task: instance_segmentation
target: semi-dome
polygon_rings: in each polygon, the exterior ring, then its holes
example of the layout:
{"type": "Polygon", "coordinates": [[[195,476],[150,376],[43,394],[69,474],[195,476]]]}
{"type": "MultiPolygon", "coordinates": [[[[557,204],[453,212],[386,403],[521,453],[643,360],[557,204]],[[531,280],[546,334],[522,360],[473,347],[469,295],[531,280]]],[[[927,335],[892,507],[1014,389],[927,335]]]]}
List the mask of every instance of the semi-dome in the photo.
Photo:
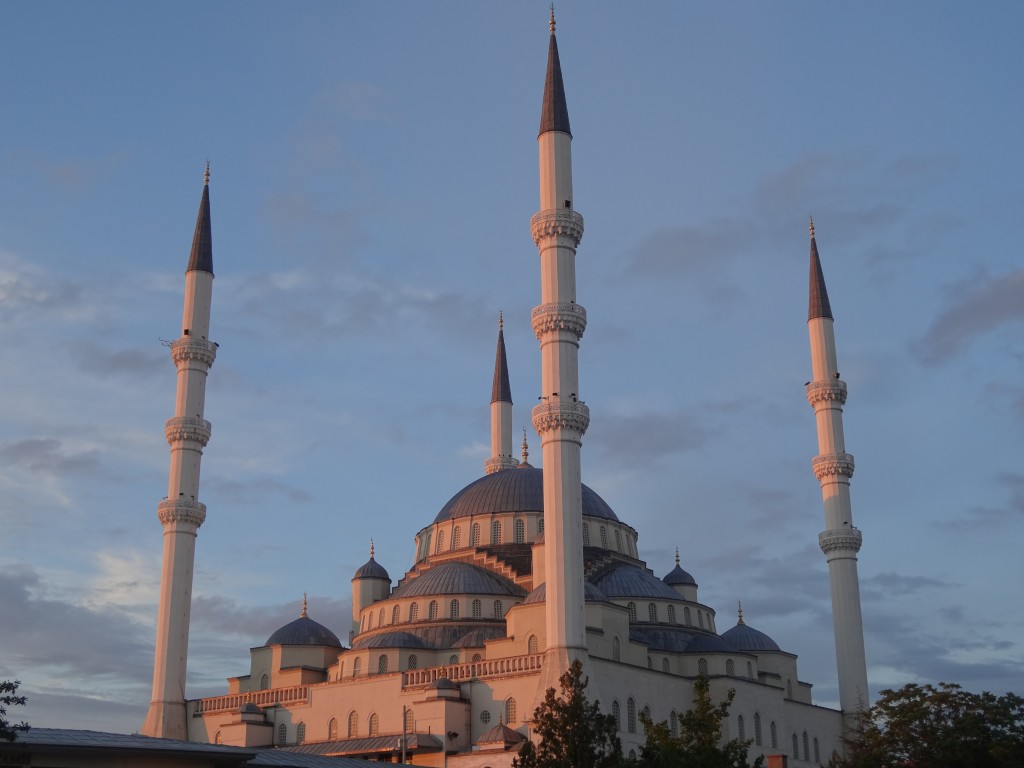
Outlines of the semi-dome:
{"type": "Polygon", "coordinates": [[[445,562],[431,568],[421,575],[407,581],[392,594],[392,598],[400,598],[460,594],[489,594],[521,597],[525,595],[525,590],[496,573],[472,564],[463,562],[445,562]]]}
{"type": "MultiPolygon", "coordinates": [[[[543,469],[527,466],[522,466],[486,475],[470,484],[453,496],[437,515],[433,523],[457,518],[511,512],[543,512],[543,469]]],[[[582,501],[583,515],[618,522],[618,518],[607,503],[595,492],[586,485],[582,485],[582,501]]]]}
{"type": "Polygon", "coordinates": [[[375,635],[354,641],[352,649],[383,648],[401,648],[427,650],[432,649],[433,645],[418,635],[403,631],[395,631],[375,635]]]}
{"type": "Polygon", "coordinates": [[[738,651],[767,652],[777,652],[781,650],[775,641],[768,635],[745,624],[741,617],[737,625],[723,633],[721,637],[734,649],[738,651]]]}
{"type": "MultiPolygon", "coordinates": [[[[608,602],[607,596],[597,587],[590,582],[584,580],[585,602],[608,602]]],[[[523,604],[529,604],[542,603],[546,601],[546,583],[542,583],[528,594],[523,604]]]]}
{"type": "Polygon", "coordinates": [[[269,638],[264,645],[304,645],[338,647],[342,647],[340,641],[332,631],[315,621],[309,618],[304,609],[302,616],[277,630],[269,638]]]}
{"type": "Polygon", "coordinates": [[[681,596],[646,569],[627,563],[616,563],[594,578],[595,585],[606,595],[611,598],[645,598],[664,599],[678,601],[681,596]]]}

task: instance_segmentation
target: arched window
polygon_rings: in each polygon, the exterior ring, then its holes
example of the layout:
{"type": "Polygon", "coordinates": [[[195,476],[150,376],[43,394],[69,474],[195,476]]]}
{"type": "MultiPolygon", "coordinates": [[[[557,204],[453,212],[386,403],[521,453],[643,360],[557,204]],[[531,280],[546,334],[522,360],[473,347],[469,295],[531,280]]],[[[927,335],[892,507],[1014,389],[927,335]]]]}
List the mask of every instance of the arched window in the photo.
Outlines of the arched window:
{"type": "Polygon", "coordinates": [[[358,736],[358,712],[354,710],[350,712],[348,719],[348,730],[347,734],[350,739],[358,736]]]}
{"type": "Polygon", "coordinates": [[[536,635],[531,634],[528,638],[528,653],[533,654],[538,653],[538,641],[536,635]]]}
{"type": "Polygon", "coordinates": [[[670,732],[673,737],[677,737],[679,728],[679,720],[675,711],[673,710],[670,714],[669,722],[670,732]]]}
{"type": "Polygon", "coordinates": [[[632,761],[636,761],[637,757],[637,753],[634,749],[630,749],[629,753],[628,754],[628,758],[632,763],[632,761]]]}
{"type": "Polygon", "coordinates": [[[675,606],[671,605],[667,606],[668,620],[670,624],[676,624],[676,619],[675,606]]]}
{"type": "Polygon", "coordinates": [[[449,612],[449,617],[452,619],[458,619],[460,614],[460,608],[458,599],[453,599],[450,601],[449,612]]]}
{"type": "Polygon", "coordinates": [[[747,678],[753,679],[754,675],[752,662],[748,661],[746,662],[747,678]]]}
{"type": "Polygon", "coordinates": [[[613,661],[620,661],[620,657],[621,651],[619,637],[613,637],[612,648],[612,657],[613,661]]]}
{"type": "Polygon", "coordinates": [[[352,674],[353,678],[359,677],[361,665],[361,660],[358,656],[353,660],[353,664],[352,668],[353,670],[352,674]]]}
{"type": "Polygon", "coordinates": [[[763,741],[762,734],[762,728],[761,719],[759,713],[755,713],[754,718],[754,733],[755,743],[757,746],[761,746],[763,741]]]}
{"type": "Polygon", "coordinates": [[[379,718],[376,713],[372,713],[369,718],[368,725],[369,731],[368,736],[372,738],[379,736],[379,718]]]}
{"type": "Polygon", "coordinates": [[[515,727],[517,722],[516,717],[516,702],[514,698],[510,697],[505,701],[505,723],[511,728],[515,727]]]}
{"type": "Polygon", "coordinates": [[[305,740],[305,734],[306,728],[304,722],[299,722],[296,727],[296,744],[303,744],[305,740]]]}
{"type": "Polygon", "coordinates": [[[630,697],[627,700],[627,731],[630,733],[636,733],[636,707],[634,698],[630,697]]]}
{"type": "Polygon", "coordinates": [[[411,603],[409,610],[409,621],[414,622],[418,620],[418,603],[411,603]]]}
{"type": "Polygon", "coordinates": [[[647,665],[648,669],[653,669],[653,659],[650,655],[647,658],[647,665]]]}
{"type": "Polygon", "coordinates": [[[398,624],[400,620],[400,607],[397,605],[395,605],[392,611],[391,625],[398,624]]]}
{"type": "Polygon", "coordinates": [[[641,721],[642,723],[645,718],[649,722],[652,720],[650,707],[647,705],[645,705],[641,713],[643,717],[641,721]]]}
{"type": "Polygon", "coordinates": [[[700,658],[698,661],[698,674],[701,676],[706,676],[709,674],[708,669],[708,663],[706,658],[700,658]]]}
{"type": "Polygon", "coordinates": [[[458,662],[458,656],[453,654],[449,658],[449,665],[456,665],[458,662]]]}
{"type": "Polygon", "coordinates": [[[278,744],[283,745],[287,743],[287,727],[285,723],[280,723],[278,727],[278,744]]]}
{"type": "Polygon", "coordinates": [[[778,738],[777,727],[775,721],[770,721],[770,740],[772,749],[778,749],[778,738]]]}
{"type": "Polygon", "coordinates": [[[413,670],[418,669],[418,658],[416,654],[410,654],[408,661],[408,669],[413,670]]]}
{"type": "Polygon", "coordinates": [[[616,551],[621,551],[622,547],[621,546],[621,537],[620,532],[617,528],[614,532],[615,536],[615,547],[616,551]]]}
{"type": "Polygon", "coordinates": [[[261,677],[260,682],[260,690],[265,690],[269,689],[269,679],[268,675],[264,673],[261,677]]]}
{"type": "Polygon", "coordinates": [[[629,615],[629,620],[632,624],[637,622],[637,611],[636,606],[634,602],[629,602],[627,606],[628,611],[629,615]]]}
{"type": "Polygon", "coordinates": [[[684,624],[687,626],[692,626],[692,621],[691,612],[689,607],[684,607],[684,624]]]}
{"type": "Polygon", "coordinates": [[[821,762],[820,755],[820,748],[818,739],[814,737],[813,741],[814,753],[814,760],[817,764],[821,762]]]}
{"type": "Polygon", "coordinates": [[[583,542],[584,546],[590,546],[590,531],[588,523],[584,522],[583,525],[583,542]]]}
{"type": "Polygon", "coordinates": [[[428,611],[428,620],[436,620],[438,613],[438,603],[435,599],[429,602],[428,611]]]}
{"type": "Polygon", "coordinates": [[[662,659],[662,671],[667,673],[670,672],[670,662],[667,656],[662,659]]]}
{"type": "Polygon", "coordinates": [[[601,543],[601,546],[606,549],[608,548],[608,543],[607,530],[605,526],[600,526],[599,530],[601,543]]]}
{"type": "Polygon", "coordinates": [[[658,621],[657,606],[653,603],[649,603],[648,607],[649,619],[650,622],[655,623],[658,621]]]}
{"type": "Polygon", "coordinates": [[[726,674],[731,677],[735,675],[734,661],[731,659],[727,659],[726,664],[726,674]]]}
{"type": "Polygon", "coordinates": [[[620,709],[620,705],[618,701],[614,700],[612,704],[612,715],[615,721],[617,728],[621,731],[620,709]]]}
{"type": "Polygon", "coordinates": [[[478,619],[482,618],[482,605],[481,600],[475,598],[472,602],[472,618],[478,619]]]}
{"type": "Polygon", "coordinates": [[[214,743],[220,745],[218,744],[222,744],[222,734],[220,730],[218,730],[215,735],[214,743]]]}
{"type": "Polygon", "coordinates": [[[795,759],[799,759],[798,738],[796,733],[792,733],[792,754],[795,759]]]}
{"type": "Polygon", "coordinates": [[[495,545],[501,543],[501,522],[497,520],[493,520],[491,527],[491,544],[495,545]]]}
{"type": "Polygon", "coordinates": [[[407,707],[404,712],[404,733],[410,734],[414,732],[415,721],[412,707],[407,707]]]}
{"type": "Polygon", "coordinates": [[[525,543],[525,522],[521,519],[516,519],[514,522],[514,543],[525,543]]]}
{"type": "Polygon", "coordinates": [[[366,629],[373,629],[373,615],[372,611],[368,611],[366,615],[366,629]]]}
{"type": "Polygon", "coordinates": [[[480,523],[473,523],[471,530],[471,537],[470,546],[475,547],[479,546],[480,542],[480,523]]]}
{"type": "Polygon", "coordinates": [[[474,653],[476,654],[473,654],[472,659],[471,658],[472,663],[477,663],[482,661],[482,655],[478,653],[474,653]]]}
{"type": "Polygon", "coordinates": [[[802,735],[803,755],[803,760],[808,762],[810,758],[809,739],[807,731],[803,731],[802,735]]]}
{"type": "Polygon", "coordinates": [[[337,740],[338,736],[338,722],[336,718],[332,717],[328,723],[328,740],[337,740]]]}
{"type": "Polygon", "coordinates": [[[388,671],[388,658],[386,654],[381,654],[378,659],[377,670],[378,674],[386,674],[388,671]]]}
{"type": "Polygon", "coordinates": [[[461,547],[461,526],[456,526],[453,531],[453,535],[452,540],[451,549],[455,550],[461,547]]]}
{"type": "Polygon", "coordinates": [[[444,550],[445,530],[438,530],[437,534],[435,554],[439,554],[444,550]]]}
{"type": "Polygon", "coordinates": [[[425,537],[423,551],[423,557],[429,556],[431,548],[431,544],[432,536],[431,532],[428,532],[425,537]]]}
{"type": "Polygon", "coordinates": [[[743,716],[739,715],[737,718],[737,728],[738,738],[741,740],[745,740],[745,725],[743,716]]]}
{"type": "Polygon", "coordinates": [[[792,687],[792,683],[790,679],[787,679],[786,688],[786,698],[791,699],[793,695],[792,687]]]}
{"type": "Polygon", "coordinates": [[[383,627],[385,618],[385,608],[382,606],[379,613],[378,624],[379,627],[383,627]]]}
{"type": "Polygon", "coordinates": [[[704,617],[702,611],[698,610],[697,612],[698,618],[698,623],[700,628],[703,629],[704,627],[704,617]]]}
{"type": "Polygon", "coordinates": [[[338,674],[337,679],[340,680],[344,677],[344,661],[340,661],[338,668],[338,674]]]}
{"type": "Polygon", "coordinates": [[[494,618],[500,619],[504,618],[504,613],[502,604],[501,600],[495,600],[493,604],[493,610],[494,618]]]}
{"type": "Polygon", "coordinates": [[[480,722],[484,725],[488,725],[491,719],[491,713],[487,710],[482,710],[480,714],[480,722]]]}

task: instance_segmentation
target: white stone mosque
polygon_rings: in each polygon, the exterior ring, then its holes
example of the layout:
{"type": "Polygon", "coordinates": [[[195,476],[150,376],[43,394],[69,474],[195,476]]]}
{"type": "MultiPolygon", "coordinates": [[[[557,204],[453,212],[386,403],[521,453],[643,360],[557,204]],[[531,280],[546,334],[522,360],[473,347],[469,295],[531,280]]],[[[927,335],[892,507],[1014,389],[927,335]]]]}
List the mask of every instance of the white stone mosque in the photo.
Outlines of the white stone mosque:
{"type": "Polygon", "coordinates": [[[182,336],[170,344],[178,378],[175,414],[165,426],[171,453],[168,495],[159,505],[164,547],[152,701],[142,732],[148,736],[438,766],[507,766],[531,732],[532,711],[575,658],[582,661],[590,680],[589,695],[617,718],[624,754],[637,755],[644,741],[641,712],[677,731],[680,713],[692,702],[694,679],[706,674],[716,701],[735,689],[725,737],[752,739],[750,755],[784,756],[790,766],[824,765],[842,746],[843,729],[869,700],[857,568],[862,533],[853,526],[849,490],[854,458],[845,452],[842,416],[847,390],[838,373],[831,311],[811,224],[809,332],[813,375],[805,390],[815,414],[820,453],[812,462],[824,498],[825,528],[817,537],[829,564],[841,711],[813,704],[810,684],[798,677],[797,656],[740,619],[722,632],[715,608],[701,602],[697,580],[679,564],[661,578],[638,557],[638,532],[581,480],[580,453],[590,411],[579,397],[578,354],[588,315],[576,297],[575,258],[585,225],[573,204],[571,132],[552,14],[539,136],[540,208],[530,222],[541,265],[540,302],[531,315],[542,358],[542,396],[531,419],[540,439],[540,468],[530,463],[524,434],[520,460],[514,457],[511,392],[502,330],[499,326],[491,403],[491,453],[482,476],[457,492],[415,536],[415,561],[396,582],[373,556],[352,575],[352,628],[326,628],[309,615],[304,601],[301,615],[251,650],[248,672],[229,679],[226,695],[189,701],[184,694],[195,542],[207,509],[198,500],[201,455],[211,433],[204,416],[205,384],[218,347],[208,338],[213,276],[209,181],[207,173],[186,280],[182,336]]]}

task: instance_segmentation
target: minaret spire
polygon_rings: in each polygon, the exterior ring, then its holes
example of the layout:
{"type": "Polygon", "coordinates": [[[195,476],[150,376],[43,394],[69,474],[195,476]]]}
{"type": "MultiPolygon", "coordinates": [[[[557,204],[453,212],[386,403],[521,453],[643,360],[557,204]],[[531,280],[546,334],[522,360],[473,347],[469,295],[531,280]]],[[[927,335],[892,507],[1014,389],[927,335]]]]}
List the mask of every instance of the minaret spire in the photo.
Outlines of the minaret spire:
{"type": "Polygon", "coordinates": [[[158,517],[163,527],[163,566],[157,629],[152,699],[142,733],[149,736],[179,739],[188,739],[184,696],[196,534],[206,516],[206,506],[198,501],[201,457],[211,435],[211,424],[203,418],[207,377],[216,355],[216,345],[208,340],[212,295],[212,247],[209,194],[209,168],[207,164],[203,190],[186,278],[181,337],[170,343],[171,356],[177,370],[175,415],[165,423],[165,435],[170,447],[170,465],[167,497],[158,504],[158,517]]]}
{"type": "Polygon", "coordinates": [[[589,409],[580,401],[578,350],[586,324],[586,312],[576,301],[575,257],[583,232],[583,218],[573,209],[571,134],[554,26],[552,22],[538,143],[540,174],[540,209],[531,219],[531,231],[540,256],[541,304],[532,310],[532,325],[541,345],[541,401],[533,410],[533,425],[540,437],[543,464],[545,609],[547,645],[540,691],[555,686],[574,659],[587,659],[585,634],[580,453],[583,435],[589,424],[589,409]]]}
{"type": "Polygon", "coordinates": [[[512,434],[512,401],[503,331],[503,314],[499,313],[499,328],[492,386],[492,392],[490,408],[491,416],[491,456],[485,463],[485,470],[488,474],[515,467],[517,463],[512,454],[513,447],[512,434]]]}
{"type": "Polygon", "coordinates": [[[843,407],[847,398],[847,386],[838,372],[833,320],[811,221],[810,226],[810,309],[808,322],[813,378],[806,386],[807,399],[815,411],[819,452],[812,462],[814,472],[821,485],[825,517],[825,530],[818,535],[819,545],[828,560],[841,708],[848,726],[855,726],[858,711],[869,705],[857,558],[862,541],[862,532],[853,525],[850,482],[854,469],[854,457],[846,452],[843,424],[843,407]]]}

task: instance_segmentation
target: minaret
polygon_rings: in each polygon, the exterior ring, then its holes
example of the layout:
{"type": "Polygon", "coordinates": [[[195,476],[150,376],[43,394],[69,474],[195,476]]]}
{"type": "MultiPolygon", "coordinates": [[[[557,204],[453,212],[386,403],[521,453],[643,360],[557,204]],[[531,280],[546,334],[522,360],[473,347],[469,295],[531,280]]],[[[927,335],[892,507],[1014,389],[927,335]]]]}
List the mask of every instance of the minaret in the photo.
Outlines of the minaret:
{"type": "Polygon", "coordinates": [[[572,140],[557,47],[554,16],[552,10],[548,59],[539,135],[540,209],[531,219],[531,233],[539,251],[541,272],[541,304],[532,310],[532,325],[540,343],[542,362],[541,402],[533,409],[533,425],[541,439],[543,468],[547,646],[543,678],[548,686],[554,685],[574,658],[586,659],[582,542],[581,441],[589,423],[589,410],[578,398],[578,346],[586,324],[586,311],[576,303],[575,255],[583,233],[583,219],[573,208],[571,145],[572,140]]]}
{"type": "Polygon", "coordinates": [[[499,314],[499,328],[490,408],[491,420],[491,457],[485,463],[486,475],[518,466],[512,455],[512,403],[505,347],[503,336],[503,315],[499,314]]]}
{"type": "Polygon", "coordinates": [[[845,452],[843,425],[843,409],[847,396],[847,386],[838,373],[832,314],[817,249],[813,221],[810,222],[810,295],[808,320],[813,378],[806,386],[806,395],[816,414],[819,453],[812,461],[814,473],[820,482],[824,501],[825,529],[819,535],[819,544],[828,561],[830,581],[841,708],[848,725],[854,725],[857,712],[869,705],[866,666],[857,565],[857,555],[862,543],[862,534],[853,524],[850,494],[850,479],[854,471],[853,456],[845,452]]]}
{"type": "Polygon", "coordinates": [[[208,340],[213,277],[211,225],[209,195],[209,167],[207,163],[205,180],[186,277],[182,336],[170,344],[171,356],[177,370],[175,416],[166,422],[165,434],[170,447],[170,465],[167,497],[158,505],[158,516],[164,530],[161,588],[157,629],[152,698],[142,733],[149,736],[187,740],[185,701],[186,668],[196,533],[206,516],[206,506],[198,501],[201,456],[211,434],[211,424],[203,418],[207,374],[215,358],[217,345],[208,340]]]}

